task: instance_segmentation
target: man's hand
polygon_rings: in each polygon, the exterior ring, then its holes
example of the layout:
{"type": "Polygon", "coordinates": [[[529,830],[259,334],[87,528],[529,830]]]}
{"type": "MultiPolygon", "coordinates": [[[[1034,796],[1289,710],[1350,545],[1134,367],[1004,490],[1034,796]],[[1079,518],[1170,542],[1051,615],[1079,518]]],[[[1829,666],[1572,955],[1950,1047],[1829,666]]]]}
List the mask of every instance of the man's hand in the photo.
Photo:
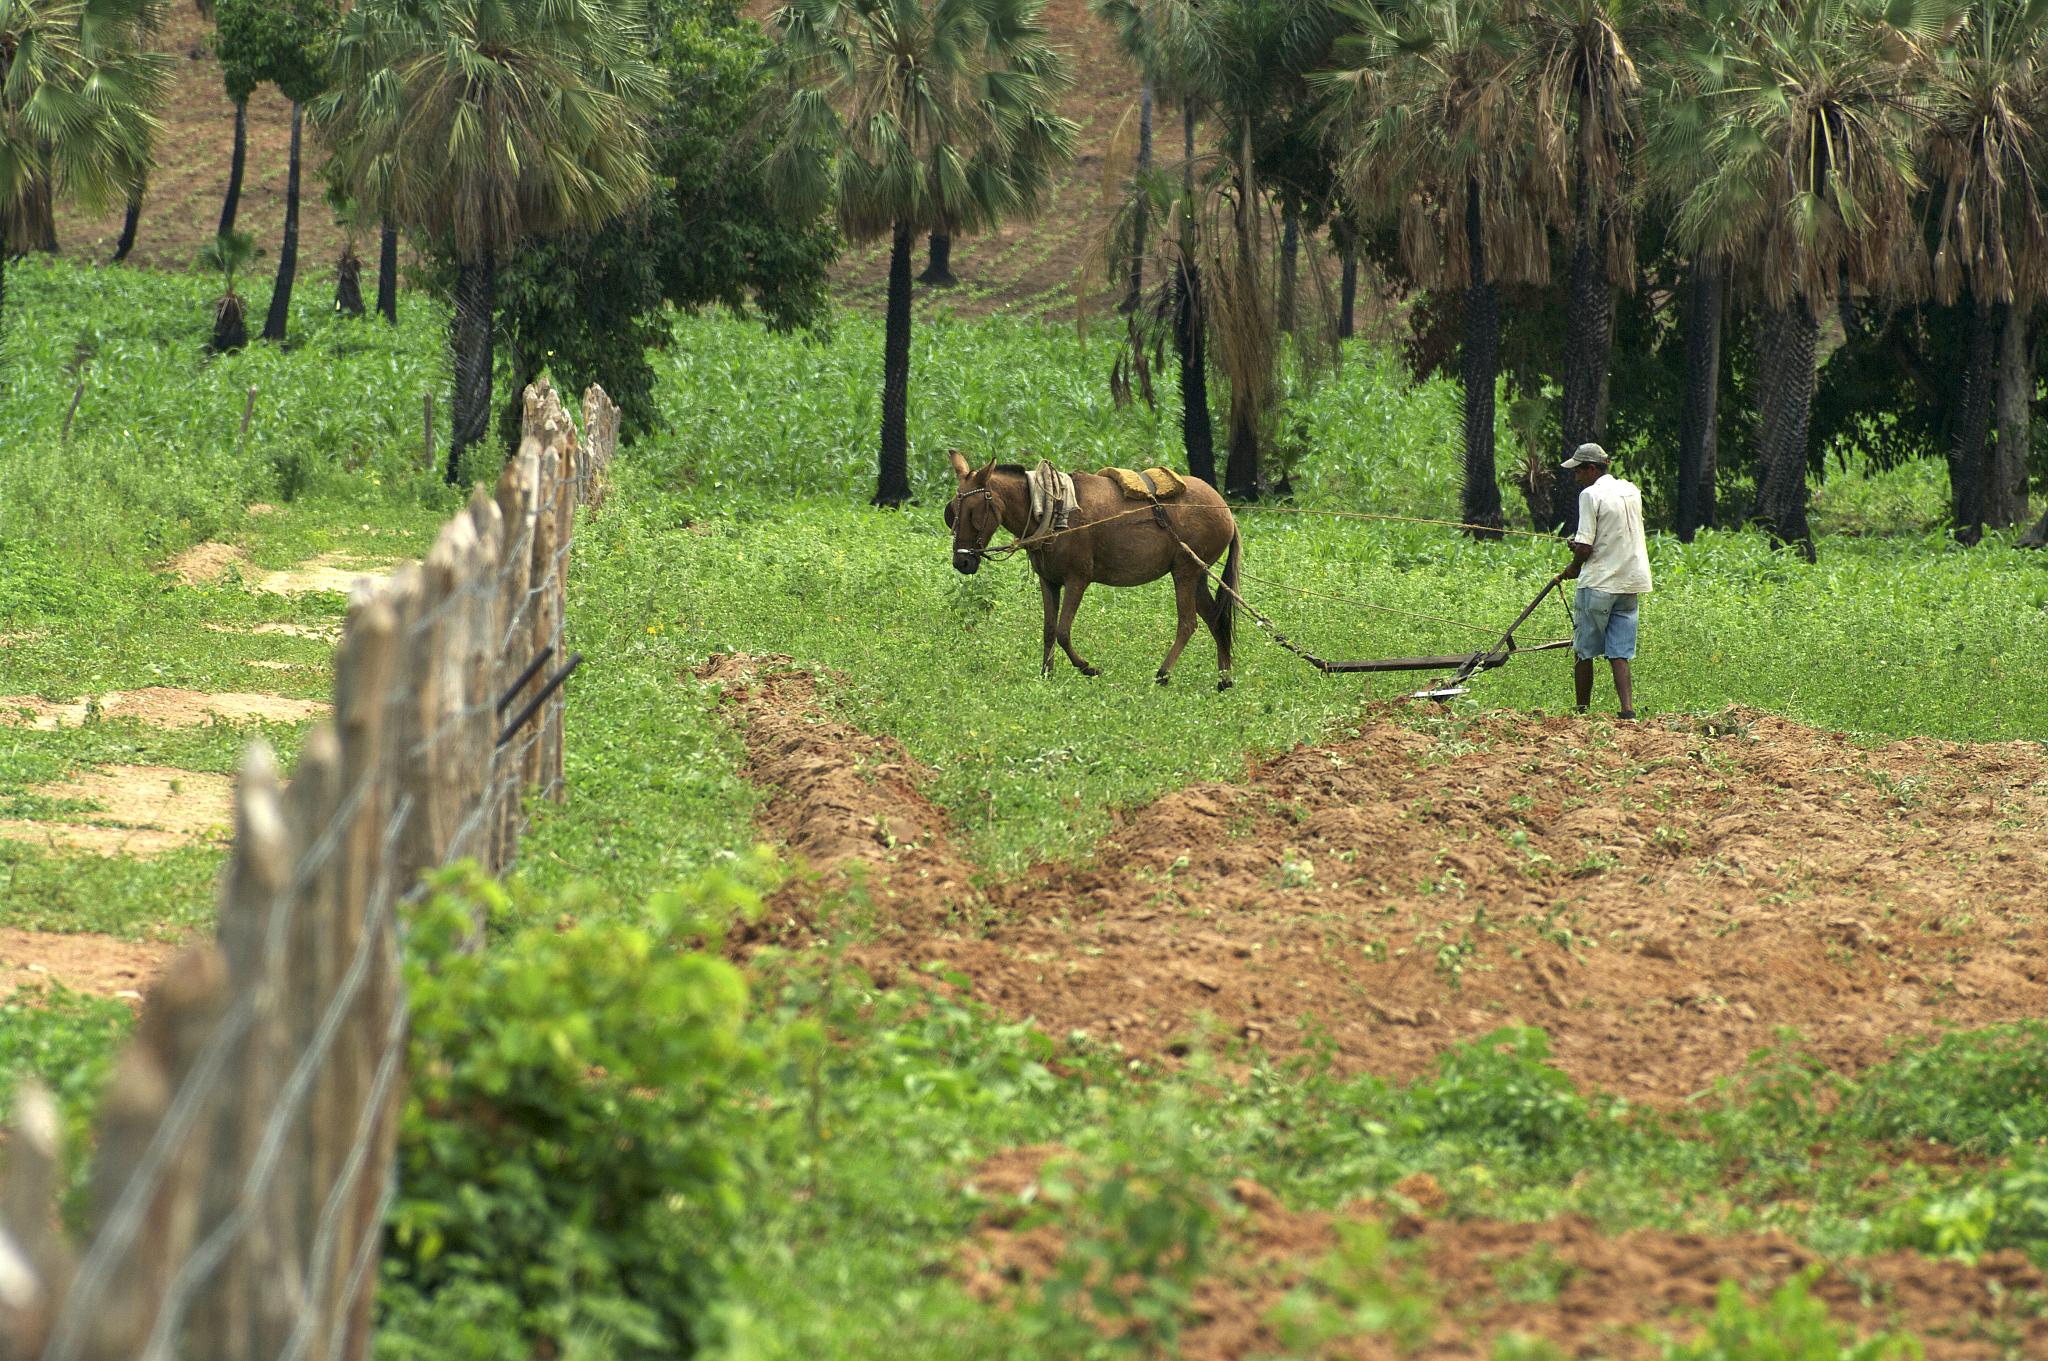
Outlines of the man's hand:
{"type": "Polygon", "coordinates": [[[1573,556],[1572,562],[1562,574],[1566,580],[1578,578],[1584,565],[1591,555],[1593,546],[1573,540],[1569,546],[1573,556]]]}

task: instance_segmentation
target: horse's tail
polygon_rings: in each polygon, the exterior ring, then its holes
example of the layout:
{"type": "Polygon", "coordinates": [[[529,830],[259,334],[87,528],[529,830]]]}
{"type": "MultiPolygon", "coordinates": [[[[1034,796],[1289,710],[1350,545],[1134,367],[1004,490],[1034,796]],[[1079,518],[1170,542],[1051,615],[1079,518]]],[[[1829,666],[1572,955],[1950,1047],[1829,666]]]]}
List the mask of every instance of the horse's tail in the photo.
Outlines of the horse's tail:
{"type": "Polygon", "coordinates": [[[1222,591],[1212,595],[1207,572],[1203,572],[1197,581],[1200,600],[1205,613],[1210,617],[1212,630],[1219,647],[1226,650],[1232,646],[1241,560],[1241,532],[1233,521],[1232,533],[1221,576],[1222,591]]]}

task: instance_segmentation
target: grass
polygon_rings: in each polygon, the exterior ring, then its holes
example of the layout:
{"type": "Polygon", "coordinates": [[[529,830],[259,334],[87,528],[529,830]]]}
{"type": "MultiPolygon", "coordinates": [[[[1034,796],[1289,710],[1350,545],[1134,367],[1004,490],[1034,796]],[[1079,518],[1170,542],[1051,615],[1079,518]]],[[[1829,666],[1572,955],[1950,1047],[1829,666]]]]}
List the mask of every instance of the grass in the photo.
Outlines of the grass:
{"type": "MultiPolygon", "coordinates": [[[[1786,1047],[1690,1110],[1664,1117],[1564,1082],[1532,1032],[1462,1047],[1410,1085],[1227,1050],[1152,1072],[914,989],[876,990],[846,964],[768,960],[753,978],[758,1033],[831,1039],[777,1050],[740,1103],[745,1206],[704,1329],[709,1356],[937,1357],[1074,1355],[1057,1300],[1021,1285],[1007,1314],[971,1299],[953,1269],[985,1209],[961,1184],[987,1156],[1025,1144],[1058,1144],[1078,1161],[1076,1199],[1041,1212],[1099,1267],[1148,1234],[1208,1243],[1231,1177],[1253,1177],[1299,1210],[1329,1210],[1428,1172],[1455,1213],[1714,1232],[1778,1229],[1831,1255],[1903,1248],[1970,1255],[2011,1243],[2039,1250],[2041,1026],[1951,1037],[1845,1082],[1786,1047]],[[1961,1157],[1928,1165],[1900,1153],[1932,1138],[1961,1157]]],[[[624,452],[611,507],[580,530],[568,628],[589,661],[570,684],[569,803],[541,814],[511,884],[532,919],[640,920],[648,900],[750,849],[755,803],[736,736],[690,669],[715,650],[781,651],[820,673],[825,702],[925,761],[970,850],[994,873],[1086,854],[1115,811],[1194,779],[1238,777],[1247,758],[1338,730],[1403,682],[1319,677],[1243,626],[1235,690],[1218,695],[1206,643],[1192,644],[1173,687],[1150,684],[1172,626],[1165,588],[1090,593],[1076,641],[1106,675],[1037,677],[1038,599],[1019,562],[960,578],[946,565],[944,449],[1089,467],[1176,461],[1174,418],[1107,400],[1108,347],[1062,328],[1012,321],[920,325],[912,400],[918,504],[901,513],[866,510],[880,340],[872,320],[845,314],[829,339],[778,339],[718,318],[682,319],[662,365],[663,432],[624,452]]],[[[29,265],[9,274],[7,473],[28,491],[0,508],[0,693],[62,698],[151,684],[322,695],[326,648],[316,641],[209,629],[334,622],[342,601],[178,585],[159,571],[167,556],[206,538],[237,543],[261,569],[328,553],[415,554],[454,501],[417,462],[418,390],[439,384],[439,320],[410,298],[400,331],[309,318],[297,348],[205,361],[203,281],[29,265]],[[233,430],[249,382],[282,403],[242,444],[233,430]],[[94,376],[68,446],[56,438],[81,353],[94,376]]],[[[1867,735],[2032,740],[2048,728],[2042,562],[1998,544],[1962,552],[1925,531],[1939,478],[1923,470],[1824,489],[1822,564],[1808,569],[1739,532],[1657,544],[1639,693],[1650,713],[1752,706],[1867,735]]],[[[1378,656],[1478,645],[1483,631],[1290,595],[1286,585],[1496,628],[1560,565],[1554,544],[1475,545],[1436,528],[1247,510],[1249,596],[1326,656],[1378,656]]],[[[1312,398],[1296,508],[1445,516],[1455,507],[1456,390],[1404,387],[1385,361],[1363,350],[1312,398]]],[[[0,842],[0,925],[170,935],[206,921],[219,853],[196,849],[148,861],[57,856],[0,842]]],[[[0,741],[0,805],[42,811],[25,791],[88,764],[138,762],[226,772],[255,730],[227,725],[167,732],[108,722],[0,741]]],[[[0,1006],[0,1054],[59,1083],[74,1121],[90,1106],[126,1009],[64,997],[0,1006]]],[[[1542,655],[1485,675],[1462,708],[1561,709],[1569,683],[1561,659],[1542,655]]],[[[1533,1262],[1501,1286],[1533,1298],[1558,1287],[1556,1263],[1533,1262]]],[[[1169,1272],[1128,1307],[1181,1318],[1169,1272]]],[[[1525,638],[1561,633],[1562,613],[1547,607],[1525,638]]],[[[263,730],[289,756],[301,729],[263,730]]]]}

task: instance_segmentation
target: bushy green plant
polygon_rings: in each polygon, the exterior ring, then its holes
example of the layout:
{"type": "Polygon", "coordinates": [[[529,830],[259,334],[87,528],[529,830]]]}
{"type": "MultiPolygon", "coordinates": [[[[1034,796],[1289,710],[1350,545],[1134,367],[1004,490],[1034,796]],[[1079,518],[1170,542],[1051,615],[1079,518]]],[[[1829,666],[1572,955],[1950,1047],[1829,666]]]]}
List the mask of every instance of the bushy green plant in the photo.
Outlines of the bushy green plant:
{"type": "Polygon", "coordinates": [[[1914,1047],[1864,1075],[1829,1123],[1838,1134],[1877,1140],[1927,1139],[1973,1153],[1995,1153],[2048,1139],[2048,1023],[2025,1022],[1947,1036],[1931,1044],[1914,1047]]]}
{"type": "Polygon", "coordinates": [[[1406,1095],[1411,1108],[1432,1136],[1465,1138],[1480,1147],[1505,1147],[1529,1154],[1580,1140],[1588,1132],[1588,1107],[1565,1073],[1549,1064],[1548,1037],[1539,1029],[1515,1026],[1451,1048],[1438,1058],[1436,1076],[1417,1085],[1406,1095]]]}
{"type": "Polygon", "coordinates": [[[736,879],[721,875],[656,900],[639,919],[530,926],[494,934],[484,949],[471,949],[478,915],[503,923],[510,911],[503,891],[471,871],[452,871],[412,919],[406,971],[412,1002],[411,1079],[401,1130],[400,1198],[391,1213],[378,1349],[384,1359],[561,1355],[675,1359],[695,1350],[699,1317],[715,1289],[716,1265],[741,1210],[738,1147],[746,1137],[733,1089],[761,1067],[762,1053],[745,1031],[746,988],[731,964],[680,943],[713,932],[729,912],[751,909],[754,895],[736,879]]]}

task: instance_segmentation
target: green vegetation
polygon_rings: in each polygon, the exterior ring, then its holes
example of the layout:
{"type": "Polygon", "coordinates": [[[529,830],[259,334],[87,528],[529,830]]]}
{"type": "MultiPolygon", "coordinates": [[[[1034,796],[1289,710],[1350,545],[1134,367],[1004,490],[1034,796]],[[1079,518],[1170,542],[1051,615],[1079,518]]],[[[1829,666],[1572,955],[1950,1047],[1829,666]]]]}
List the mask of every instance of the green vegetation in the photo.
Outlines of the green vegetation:
{"type": "MultiPolygon", "coordinates": [[[[941,321],[922,332],[965,376],[921,395],[932,438],[910,467],[926,503],[885,515],[848,505],[866,485],[879,323],[845,316],[830,339],[778,338],[709,316],[682,320],[656,368],[661,431],[622,456],[615,500],[580,532],[569,628],[589,662],[572,683],[569,804],[545,811],[506,885],[451,874],[410,931],[415,1057],[378,1343],[381,1356],[1028,1357],[1137,1354],[1197,1327],[1197,1286],[1249,1273],[1240,1177],[1343,1227],[1328,1257],[1293,1263],[1266,1316],[1299,1357],[1342,1335],[1411,1338],[1494,1297],[1454,1300],[1428,1282],[1426,1250],[1358,1216],[1360,1200],[1406,1213],[1425,1173],[1451,1219],[1583,1217],[1601,1231],[1780,1232],[1833,1260],[1901,1248],[1960,1258],[2048,1243],[2041,1091],[2048,1026],[1955,1034],[1843,1079],[1787,1043],[1686,1109],[1662,1114],[1571,1085],[1538,1031],[1512,1028],[1451,1049],[1407,1083],[1212,1039],[1164,1069],[990,1014],[951,987],[876,986],[836,951],[756,957],[742,976],[713,947],[777,879],[757,852],[738,739],[689,670],[714,650],[785,651],[821,673],[825,702],[930,763],[967,846],[993,871],[1086,853],[1113,810],[1355,720],[1368,686],[1325,679],[1252,639],[1233,693],[1149,683],[1171,619],[1163,590],[1096,593],[1080,620],[1108,675],[1039,682],[1029,655],[1036,607],[1019,570],[953,575],[930,491],[946,444],[1009,458],[1030,448],[1079,467],[1144,461],[1174,440],[1171,419],[1109,404],[1095,384],[1108,355],[1063,329],[941,321]],[[1058,1242],[1044,1269],[968,1290],[969,1260],[991,1223],[1058,1242]],[[974,1189],[989,1158],[1046,1148],[1028,1205],[974,1189]],[[492,922],[481,952],[452,948],[478,904],[492,922]],[[1077,1327],[1076,1300],[1122,1330],[1077,1327]]],[[[61,698],[145,684],[321,693],[322,643],[207,627],[333,622],[342,600],[179,585],[160,571],[167,556],[206,538],[237,543],[258,571],[328,553],[411,554],[453,499],[418,456],[417,399],[434,372],[442,319],[415,304],[398,330],[304,316],[299,346],[205,359],[207,279],[120,278],[31,265],[24,294],[76,326],[11,330],[8,466],[40,493],[0,509],[0,692],[61,698]],[[93,378],[66,445],[60,428],[82,352],[93,378]],[[268,395],[245,443],[235,430],[248,384],[268,395]],[[246,660],[292,662],[253,686],[246,660]]],[[[2021,738],[2043,731],[2040,567],[2001,545],[1966,551],[1918,533],[1840,539],[1817,571],[1740,533],[1658,545],[1645,707],[1718,713],[1732,700],[1866,733],[2021,738]]],[[[1315,647],[1352,656],[1453,646],[1479,633],[1292,595],[1273,581],[1497,627],[1557,565],[1554,544],[1476,545],[1437,527],[1290,514],[1247,512],[1254,598],[1315,647]]],[[[1455,388],[1403,388],[1387,360],[1361,351],[1314,396],[1313,447],[1298,471],[1299,510],[1435,515],[1455,503],[1455,388]]],[[[0,926],[154,934],[203,923],[217,851],[104,862],[0,842],[0,926]]],[[[64,812],[28,790],[91,763],[142,762],[225,772],[250,729],[156,730],[106,721],[0,740],[0,817],[64,812]]],[[[1760,1337],[1795,1339],[1799,1361],[1892,1357],[1894,1343],[1846,1339],[1798,1283],[1664,1320],[1671,1358],[1748,1358],[1760,1337]]],[[[82,1131],[126,1008],[62,995],[0,1007],[8,1072],[42,1072],[82,1131]]],[[[1939,513],[1939,484],[1846,479],[1822,498],[1849,527],[1868,505],[1910,522],[1939,513]]],[[[1537,656],[1483,677],[1474,705],[1561,708],[1563,671],[1537,656]]],[[[1567,1267],[1534,1253],[1497,1271],[1498,1298],[1539,1300],[1571,1287],[1567,1267]]],[[[1998,1330],[2048,1307],[2019,1293],[1980,1327],[1995,1356],[2022,1355],[1998,1330]]],[[[1543,1346],[1501,1339],[1497,1356],[1535,1361],[1543,1346]]],[[[268,729],[289,758],[297,730],[268,729]]]]}

